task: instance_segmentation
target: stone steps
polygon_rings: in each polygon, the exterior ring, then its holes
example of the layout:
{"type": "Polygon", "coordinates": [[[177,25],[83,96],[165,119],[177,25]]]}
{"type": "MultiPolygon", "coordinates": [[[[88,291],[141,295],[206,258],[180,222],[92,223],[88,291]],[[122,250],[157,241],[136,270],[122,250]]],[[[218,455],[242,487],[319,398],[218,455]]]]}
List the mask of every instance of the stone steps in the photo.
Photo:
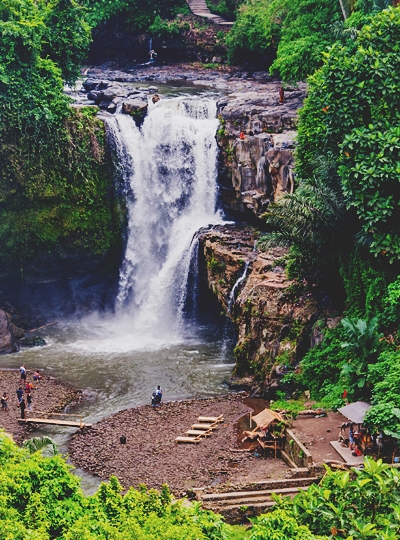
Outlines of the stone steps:
{"type": "Polygon", "coordinates": [[[316,477],[301,478],[282,480],[267,480],[245,486],[238,486],[236,490],[234,485],[231,490],[225,492],[205,493],[197,492],[198,499],[202,501],[202,507],[216,512],[223,515],[228,523],[243,523],[250,517],[262,514],[271,509],[275,504],[272,498],[272,494],[293,497],[301,491],[305,491],[313,483],[320,480],[316,477]]]}
{"type": "Polygon", "coordinates": [[[297,486],[285,488],[266,490],[250,491],[228,492],[223,493],[207,494],[203,495],[202,498],[203,501],[223,502],[224,503],[227,501],[238,501],[243,499],[243,498],[255,500],[257,499],[262,500],[270,496],[274,493],[283,495],[292,493],[297,492],[301,489],[308,489],[308,486],[297,486]]]}
{"type": "Polygon", "coordinates": [[[211,22],[217,25],[228,27],[233,25],[234,23],[226,20],[222,17],[218,15],[212,14],[208,8],[205,0],[189,0],[189,7],[193,14],[200,17],[208,19],[211,22]]]}

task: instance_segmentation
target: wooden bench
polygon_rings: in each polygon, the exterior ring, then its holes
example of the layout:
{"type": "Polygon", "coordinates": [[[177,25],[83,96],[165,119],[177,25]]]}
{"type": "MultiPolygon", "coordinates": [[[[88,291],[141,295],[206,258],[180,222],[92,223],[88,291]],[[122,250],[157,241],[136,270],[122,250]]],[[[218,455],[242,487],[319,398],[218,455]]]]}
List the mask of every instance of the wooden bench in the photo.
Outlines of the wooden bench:
{"type": "Polygon", "coordinates": [[[190,437],[178,436],[175,440],[175,442],[180,443],[187,443],[196,444],[201,441],[201,437],[190,437]]]}
{"type": "Polygon", "coordinates": [[[221,415],[217,417],[208,417],[202,416],[198,417],[198,421],[199,423],[203,422],[208,423],[219,423],[224,421],[223,415],[221,415]]]}
{"type": "Polygon", "coordinates": [[[218,425],[216,424],[211,424],[202,423],[198,424],[193,424],[191,427],[192,430],[205,430],[205,431],[217,429],[218,425]]]}
{"type": "Polygon", "coordinates": [[[207,431],[195,430],[188,430],[187,432],[186,430],[186,435],[193,436],[201,436],[205,437],[210,436],[212,432],[208,430],[207,431]]]}

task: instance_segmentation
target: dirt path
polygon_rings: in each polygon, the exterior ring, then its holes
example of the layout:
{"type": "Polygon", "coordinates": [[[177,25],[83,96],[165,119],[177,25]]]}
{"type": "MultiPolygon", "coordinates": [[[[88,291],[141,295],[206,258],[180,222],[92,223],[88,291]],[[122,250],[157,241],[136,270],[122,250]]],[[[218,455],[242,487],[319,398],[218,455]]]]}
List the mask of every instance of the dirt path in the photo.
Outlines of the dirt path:
{"type": "Polygon", "coordinates": [[[293,424],[292,430],[299,438],[311,453],[316,464],[320,464],[327,459],[332,459],[342,461],[341,457],[329,443],[329,441],[338,439],[338,434],[340,430],[339,426],[346,420],[340,413],[334,412],[328,412],[326,417],[317,418],[302,416],[299,415],[293,424]]]}
{"type": "Polygon", "coordinates": [[[237,425],[239,418],[249,413],[251,409],[243,403],[243,395],[233,394],[217,398],[164,403],[161,408],[152,409],[150,405],[122,411],[103,420],[94,426],[72,436],[69,451],[72,462],[89,472],[105,479],[112,475],[117,475],[124,487],[135,486],[144,483],[151,488],[159,488],[166,482],[176,495],[181,495],[194,487],[213,486],[229,482],[234,483],[250,482],[268,478],[284,478],[287,468],[281,460],[269,458],[264,459],[248,452],[238,452],[237,440],[240,429],[237,425]],[[175,443],[175,438],[185,433],[199,416],[213,416],[224,414],[225,422],[208,438],[196,445],[175,443]],[[123,434],[126,438],[126,444],[120,444],[120,438],[123,434]]]}
{"type": "MultiPolygon", "coordinates": [[[[68,404],[76,403],[80,398],[80,392],[73,389],[66,384],[48,376],[42,374],[44,378],[39,382],[34,382],[32,379],[33,372],[27,370],[27,381],[31,382],[35,387],[32,392],[33,404],[33,410],[48,412],[54,412],[63,411],[68,404]]],[[[16,391],[19,387],[20,379],[20,374],[18,369],[0,369],[0,393],[2,397],[4,390],[8,395],[9,411],[0,410],[0,428],[11,434],[16,442],[20,443],[26,438],[30,437],[35,428],[32,425],[19,424],[20,412],[16,391]]]]}

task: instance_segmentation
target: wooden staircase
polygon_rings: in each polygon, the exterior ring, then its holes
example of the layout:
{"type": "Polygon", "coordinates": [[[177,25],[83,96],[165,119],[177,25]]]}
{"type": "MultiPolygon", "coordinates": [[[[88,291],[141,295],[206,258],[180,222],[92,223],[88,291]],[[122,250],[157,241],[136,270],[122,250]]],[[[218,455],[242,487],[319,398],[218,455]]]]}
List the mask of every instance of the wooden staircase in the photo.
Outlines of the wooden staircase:
{"type": "Polygon", "coordinates": [[[205,0],[189,0],[189,7],[193,14],[200,17],[208,19],[211,22],[217,25],[227,27],[231,27],[234,23],[226,20],[222,17],[218,15],[212,14],[208,8],[205,0]]]}
{"type": "Polygon", "coordinates": [[[231,486],[228,491],[220,492],[206,493],[204,489],[196,489],[197,499],[203,502],[202,507],[223,515],[228,523],[241,523],[246,522],[249,517],[257,516],[270,510],[275,504],[272,498],[272,494],[293,497],[301,491],[306,491],[311,484],[319,482],[320,479],[316,477],[307,477],[305,478],[299,478],[279,480],[268,480],[244,486],[231,486]]]}

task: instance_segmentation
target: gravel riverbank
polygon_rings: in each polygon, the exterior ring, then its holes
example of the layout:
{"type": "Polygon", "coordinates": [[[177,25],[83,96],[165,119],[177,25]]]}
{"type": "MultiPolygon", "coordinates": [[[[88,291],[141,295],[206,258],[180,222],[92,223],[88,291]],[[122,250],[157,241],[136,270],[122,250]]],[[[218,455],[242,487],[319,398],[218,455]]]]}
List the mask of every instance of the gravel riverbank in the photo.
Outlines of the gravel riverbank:
{"type": "Polygon", "coordinates": [[[214,486],[228,482],[235,483],[256,481],[262,478],[280,478],[284,476],[287,469],[280,459],[261,459],[256,455],[239,449],[238,442],[242,428],[239,420],[253,410],[244,403],[245,399],[243,394],[232,394],[215,398],[162,403],[162,407],[153,409],[150,405],[121,411],[103,420],[91,427],[75,433],[72,437],[69,448],[70,457],[72,462],[86,471],[107,480],[111,475],[116,475],[125,488],[145,484],[150,488],[161,488],[162,484],[167,483],[174,494],[180,496],[195,487],[214,486]],[[176,444],[174,438],[184,434],[197,420],[198,416],[216,416],[224,414],[225,422],[208,438],[204,439],[198,444],[176,444]],[[120,436],[126,436],[126,444],[120,444],[120,436]]]}
{"type": "MultiPolygon", "coordinates": [[[[81,392],[74,389],[63,382],[61,382],[52,377],[41,374],[43,378],[38,382],[34,382],[32,379],[33,372],[27,370],[27,381],[33,383],[34,387],[32,392],[33,410],[50,413],[51,412],[63,412],[67,405],[76,403],[80,401],[81,392]]],[[[0,410],[0,427],[12,435],[15,441],[19,444],[25,439],[33,436],[34,426],[27,424],[19,423],[20,413],[16,391],[19,387],[20,379],[20,372],[16,369],[6,369],[4,368],[0,370],[0,391],[1,397],[6,390],[8,397],[9,411],[0,410]]]]}

